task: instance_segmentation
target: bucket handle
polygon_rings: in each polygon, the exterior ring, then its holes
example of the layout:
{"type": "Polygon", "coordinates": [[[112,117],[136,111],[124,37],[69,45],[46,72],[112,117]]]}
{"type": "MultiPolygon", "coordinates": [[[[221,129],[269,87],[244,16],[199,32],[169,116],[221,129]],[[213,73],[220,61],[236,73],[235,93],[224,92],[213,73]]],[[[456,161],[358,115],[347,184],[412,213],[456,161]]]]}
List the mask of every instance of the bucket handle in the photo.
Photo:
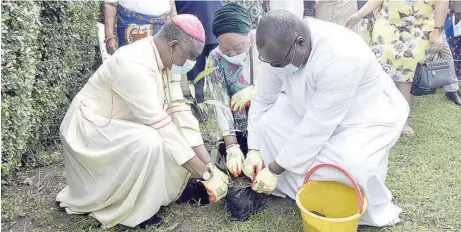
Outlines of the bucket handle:
{"type": "Polygon", "coordinates": [[[349,179],[353,186],[356,192],[358,198],[359,210],[360,215],[363,211],[363,206],[364,202],[363,195],[360,189],[358,184],[346,170],[336,165],[332,164],[320,164],[309,170],[309,171],[306,175],[305,179],[304,180],[304,184],[306,184],[307,183],[314,172],[321,168],[327,167],[335,169],[341,172],[349,179]]]}

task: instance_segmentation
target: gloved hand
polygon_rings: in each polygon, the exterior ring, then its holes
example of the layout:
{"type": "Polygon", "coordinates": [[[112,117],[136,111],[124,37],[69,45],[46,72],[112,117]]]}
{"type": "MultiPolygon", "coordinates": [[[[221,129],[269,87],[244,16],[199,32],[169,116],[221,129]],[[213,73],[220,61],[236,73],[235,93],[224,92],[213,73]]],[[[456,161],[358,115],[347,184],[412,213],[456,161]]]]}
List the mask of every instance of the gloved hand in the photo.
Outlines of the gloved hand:
{"type": "Polygon", "coordinates": [[[241,174],[243,165],[244,157],[239,145],[235,144],[236,145],[230,145],[226,150],[227,155],[226,160],[226,165],[230,173],[232,173],[234,177],[238,177],[241,174]]]}
{"type": "Polygon", "coordinates": [[[241,90],[232,96],[231,103],[231,107],[233,111],[238,111],[243,112],[245,109],[250,103],[252,98],[253,90],[253,86],[249,86],[241,90]]]}
{"type": "Polygon", "coordinates": [[[255,180],[253,181],[252,188],[255,191],[259,193],[267,194],[267,195],[272,193],[275,189],[277,185],[279,177],[279,175],[277,175],[271,172],[268,167],[266,167],[260,171],[257,175],[255,180]]]}
{"type": "Polygon", "coordinates": [[[253,180],[254,180],[255,176],[254,175],[258,173],[262,169],[263,163],[260,152],[259,150],[250,150],[247,155],[246,159],[244,160],[243,167],[243,171],[246,176],[253,180]],[[256,173],[253,172],[257,171],[256,172],[256,173]]]}
{"type": "Polygon", "coordinates": [[[202,181],[206,189],[209,196],[210,202],[215,203],[222,199],[223,198],[227,195],[228,188],[228,184],[222,179],[222,176],[226,174],[223,173],[216,168],[213,170],[211,170],[212,174],[212,176],[209,180],[205,181],[202,181]]]}
{"type": "Polygon", "coordinates": [[[219,176],[219,178],[220,178],[227,184],[229,184],[229,176],[225,173],[220,170],[211,162],[208,164],[207,165],[214,174],[219,176]]]}

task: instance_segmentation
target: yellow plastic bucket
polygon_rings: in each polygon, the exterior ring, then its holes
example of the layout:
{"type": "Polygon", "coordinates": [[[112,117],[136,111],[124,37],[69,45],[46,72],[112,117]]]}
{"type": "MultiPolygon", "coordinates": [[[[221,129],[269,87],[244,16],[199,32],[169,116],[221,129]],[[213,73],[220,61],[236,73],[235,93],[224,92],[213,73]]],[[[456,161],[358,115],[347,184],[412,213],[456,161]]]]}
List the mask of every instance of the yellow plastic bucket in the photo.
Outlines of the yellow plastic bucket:
{"type": "Polygon", "coordinates": [[[360,218],[367,209],[367,200],[360,189],[357,183],[346,170],[332,164],[320,164],[309,171],[306,176],[304,181],[304,185],[297,193],[296,198],[296,202],[301,212],[305,232],[353,232],[357,231],[360,218]],[[354,188],[338,182],[328,181],[309,181],[312,174],[317,170],[326,167],[336,169],[340,171],[351,181],[354,188]]]}

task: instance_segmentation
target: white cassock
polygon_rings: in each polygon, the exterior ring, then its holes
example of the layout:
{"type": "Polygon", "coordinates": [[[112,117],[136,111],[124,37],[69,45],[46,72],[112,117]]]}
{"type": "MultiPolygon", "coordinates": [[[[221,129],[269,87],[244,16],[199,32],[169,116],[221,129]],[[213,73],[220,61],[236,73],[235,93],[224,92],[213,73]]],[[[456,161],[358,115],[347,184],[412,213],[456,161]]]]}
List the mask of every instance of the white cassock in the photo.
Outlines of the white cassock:
{"type": "MultiPolygon", "coordinates": [[[[274,161],[287,170],[281,175],[274,195],[295,199],[296,193],[302,185],[306,173],[314,166],[324,163],[336,164],[346,169],[361,185],[368,200],[368,212],[362,217],[361,224],[376,226],[392,225],[398,222],[401,209],[392,203],[392,194],[385,185],[389,152],[398,139],[409,113],[409,106],[390,78],[383,70],[365,42],[355,33],[339,25],[310,18],[305,21],[309,24],[312,38],[312,49],[306,65],[292,75],[276,75],[269,65],[261,69],[260,79],[253,96],[249,114],[249,133],[248,142],[249,148],[260,149],[265,166],[274,161]]],[[[330,169],[320,169],[313,175],[312,180],[337,181],[349,184],[348,179],[338,172],[330,169]]]]}
{"type": "Polygon", "coordinates": [[[99,68],[73,100],[60,127],[60,133],[63,146],[68,186],[59,193],[56,200],[71,214],[91,213],[106,229],[118,224],[133,227],[148,219],[158,212],[160,206],[166,206],[180,195],[190,175],[181,165],[196,155],[191,147],[203,144],[198,122],[191,113],[190,108],[184,101],[180,85],[181,76],[173,75],[163,65],[152,37],[147,37],[132,44],[122,47],[99,68]]]}

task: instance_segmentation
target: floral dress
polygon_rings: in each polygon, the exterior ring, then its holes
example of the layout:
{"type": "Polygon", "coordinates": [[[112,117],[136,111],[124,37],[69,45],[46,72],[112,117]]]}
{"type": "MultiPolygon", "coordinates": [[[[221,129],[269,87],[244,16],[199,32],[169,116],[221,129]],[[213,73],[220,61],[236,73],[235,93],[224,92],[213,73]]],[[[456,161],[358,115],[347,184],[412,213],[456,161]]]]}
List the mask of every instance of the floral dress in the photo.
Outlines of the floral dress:
{"type": "Polygon", "coordinates": [[[230,106],[230,100],[234,94],[250,85],[250,79],[244,75],[244,65],[238,65],[229,62],[221,56],[218,52],[219,47],[213,50],[208,57],[206,70],[212,68],[216,69],[206,78],[207,84],[207,92],[205,98],[215,101],[213,107],[217,122],[217,128],[220,135],[224,136],[231,135],[235,135],[237,131],[242,132],[247,131],[247,111],[239,112],[231,111],[230,106]]]}
{"type": "Polygon", "coordinates": [[[394,81],[401,82],[411,82],[414,76],[417,63],[425,58],[430,45],[429,36],[433,29],[434,25],[434,18],[435,0],[384,0],[382,7],[375,21],[372,36],[372,49],[378,59],[387,73],[391,76],[394,81]]]}
{"type": "MultiPolygon", "coordinates": [[[[221,56],[219,52],[219,47],[215,48],[210,54],[208,58],[205,70],[208,71],[213,70],[206,76],[205,103],[210,102],[212,106],[212,113],[216,118],[216,122],[209,120],[210,126],[215,126],[218,131],[214,133],[218,137],[231,135],[235,135],[239,136],[237,132],[242,132],[246,134],[248,122],[248,108],[242,112],[230,111],[231,99],[237,92],[250,86],[251,84],[251,65],[253,68],[253,85],[257,84],[260,68],[262,62],[257,58],[259,54],[253,42],[253,44],[245,61],[242,65],[239,65],[231,63],[221,56]]],[[[250,33],[251,40],[255,42],[255,30],[250,33]]]]}

